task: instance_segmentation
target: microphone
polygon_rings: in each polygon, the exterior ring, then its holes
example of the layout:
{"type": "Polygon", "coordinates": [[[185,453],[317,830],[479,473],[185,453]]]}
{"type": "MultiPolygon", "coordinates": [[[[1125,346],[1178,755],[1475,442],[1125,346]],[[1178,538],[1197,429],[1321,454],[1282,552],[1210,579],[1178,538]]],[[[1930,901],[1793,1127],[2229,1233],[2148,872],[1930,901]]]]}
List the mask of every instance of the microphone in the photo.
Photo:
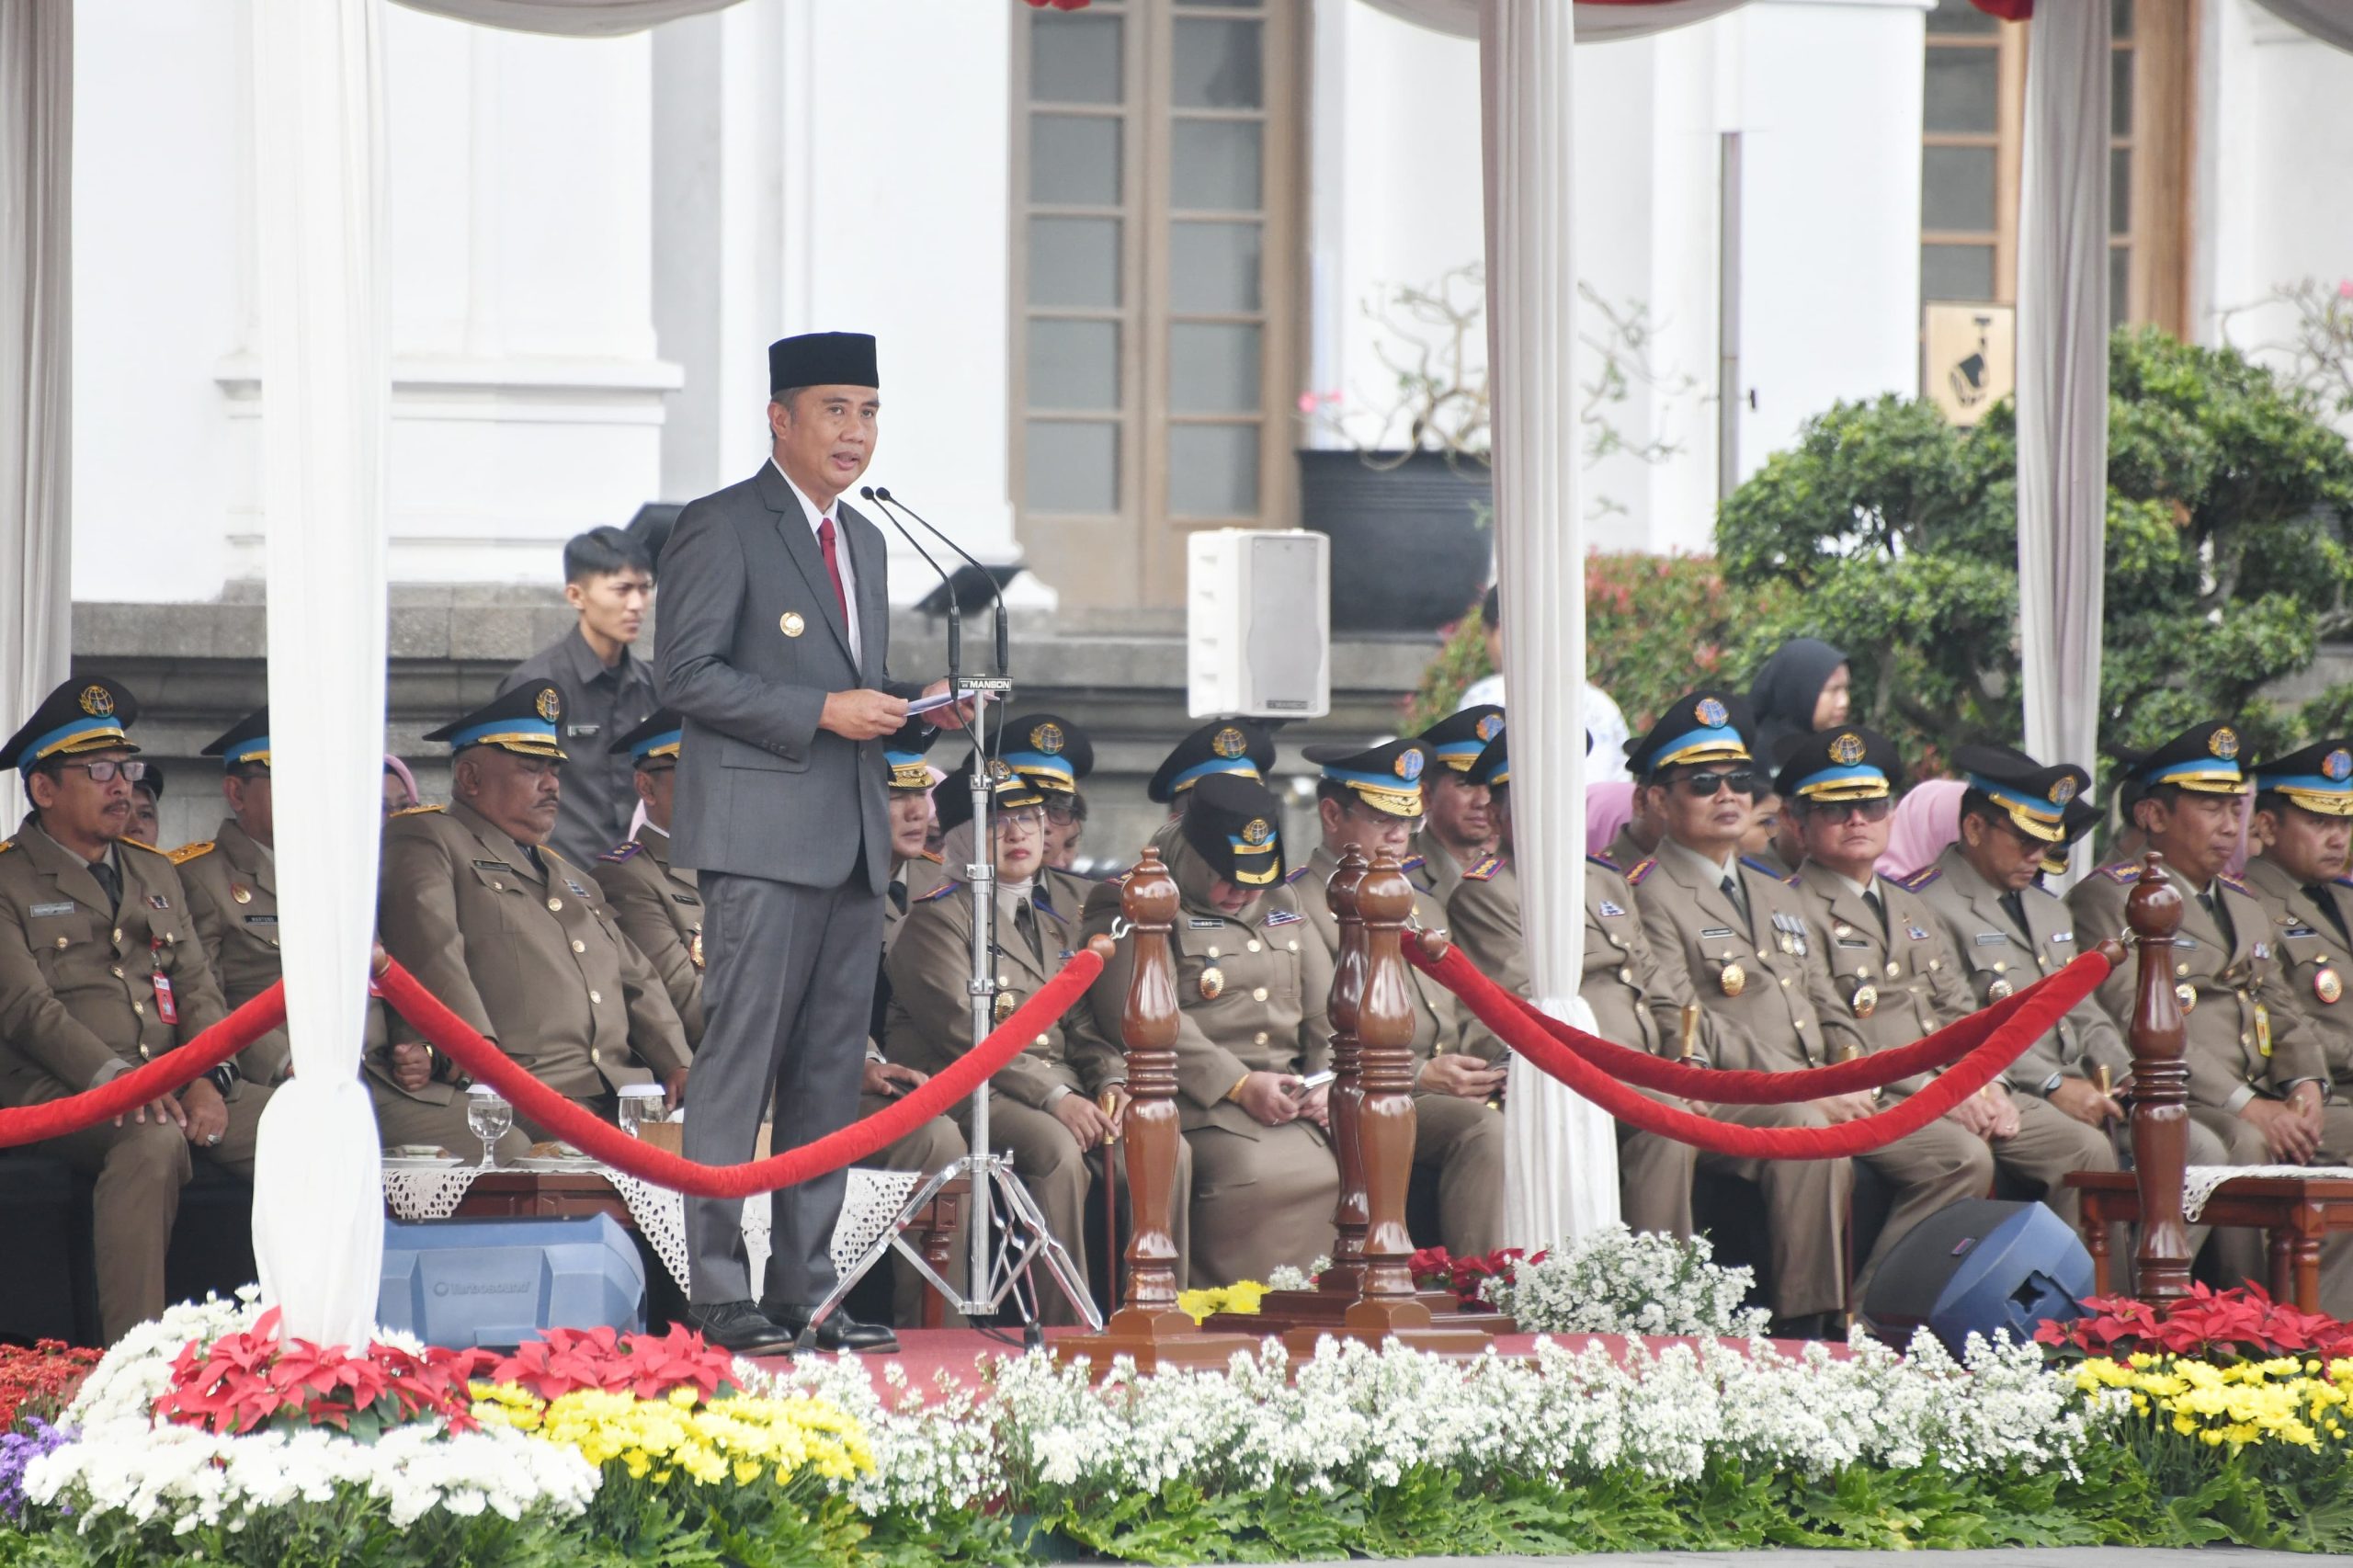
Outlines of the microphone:
{"type": "Polygon", "coordinates": [[[949,575],[887,507],[889,493],[870,485],[860,488],[860,498],[876,503],[896,529],[941,580],[947,601],[948,632],[948,664],[951,683],[961,675],[961,611],[949,575]]]}
{"type": "MultiPolygon", "coordinates": [[[[1001,676],[1008,673],[1009,662],[1008,613],[1000,585],[995,574],[975,559],[956,541],[913,509],[897,501],[886,486],[871,490],[871,496],[885,506],[903,510],[966,562],[972,565],[990,585],[995,601],[995,647],[997,673],[1001,676]]],[[[948,596],[952,605],[956,595],[950,584],[948,596]]]]}

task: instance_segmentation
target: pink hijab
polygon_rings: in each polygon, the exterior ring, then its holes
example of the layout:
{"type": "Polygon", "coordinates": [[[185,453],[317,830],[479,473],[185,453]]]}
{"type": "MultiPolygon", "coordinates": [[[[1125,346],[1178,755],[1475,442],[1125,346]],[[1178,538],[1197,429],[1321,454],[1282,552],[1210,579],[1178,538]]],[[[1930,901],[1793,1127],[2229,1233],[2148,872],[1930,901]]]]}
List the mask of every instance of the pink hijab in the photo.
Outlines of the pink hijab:
{"type": "Polygon", "coordinates": [[[1930,867],[1946,846],[1958,840],[1961,799],[1968,786],[1959,780],[1933,779],[1921,782],[1900,799],[1893,812],[1888,848],[1876,864],[1880,873],[1892,878],[1908,876],[1930,867]]]}
{"type": "Polygon", "coordinates": [[[1602,854],[1618,833],[1631,819],[1634,785],[1627,780],[1588,784],[1586,792],[1586,836],[1588,854],[1602,854]]]}

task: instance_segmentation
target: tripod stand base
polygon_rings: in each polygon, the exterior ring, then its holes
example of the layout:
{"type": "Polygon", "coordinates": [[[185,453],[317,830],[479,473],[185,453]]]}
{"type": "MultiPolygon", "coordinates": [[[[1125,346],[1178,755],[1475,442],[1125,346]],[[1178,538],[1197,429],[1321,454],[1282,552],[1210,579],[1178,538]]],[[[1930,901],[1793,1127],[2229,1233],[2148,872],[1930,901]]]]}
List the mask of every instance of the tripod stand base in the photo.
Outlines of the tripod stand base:
{"type": "Polygon", "coordinates": [[[1066,1364],[1085,1357],[1091,1362],[1091,1377],[1098,1381],[1108,1373],[1114,1360],[1124,1356],[1142,1373],[1163,1369],[1223,1369],[1236,1352],[1256,1352],[1260,1340],[1248,1335],[1204,1333],[1184,1311],[1129,1308],[1114,1313],[1102,1334],[1055,1340],[1051,1347],[1056,1359],[1066,1364]]]}

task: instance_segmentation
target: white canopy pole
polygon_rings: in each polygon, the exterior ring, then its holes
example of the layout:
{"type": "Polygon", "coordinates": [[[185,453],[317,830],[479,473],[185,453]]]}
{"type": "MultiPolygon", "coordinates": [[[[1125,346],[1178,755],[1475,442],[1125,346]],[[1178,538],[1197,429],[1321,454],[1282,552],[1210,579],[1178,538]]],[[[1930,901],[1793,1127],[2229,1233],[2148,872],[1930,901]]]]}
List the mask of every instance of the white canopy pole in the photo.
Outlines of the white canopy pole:
{"type": "MultiPolygon", "coordinates": [[[[1492,384],[1496,552],[1504,619],[1515,853],[1534,998],[1546,1012],[1590,1030],[1596,1020],[1579,996],[1584,928],[1584,828],[1585,549],[1576,501],[1575,292],[1572,246],[1574,26],[1570,8],[1552,0],[1483,0],[1481,29],[1490,381],[1492,384]]],[[[1547,1247],[1620,1218],[1615,1131],[1608,1116],[1543,1074],[1524,1067],[1514,1073],[1506,1110],[1506,1236],[1513,1245],[1547,1247]]]]}
{"type": "Polygon", "coordinates": [[[263,445],[272,758],[282,960],[295,1077],[277,1092],[261,1122],[253,1235],[265,1298],[284,1309],[285,1333],[324,1343],[364,1344],[375,1325],[383,1223],[378,1130],[358,1068],[376,901],[385,704],[384,458],[389,418],[383,259],[381,0],[255,0],[253,7],[263,445]]]}
{"type": "Polygon", "coordinates": [[[2018,483],[2018,530],[2023,693],[2028,750],[2040,760],[2097,768],[2103,622],[2109,271],[2110,0],[2038,5],[2030,25],[2020,209],[2017,334],[2018,483]]]}

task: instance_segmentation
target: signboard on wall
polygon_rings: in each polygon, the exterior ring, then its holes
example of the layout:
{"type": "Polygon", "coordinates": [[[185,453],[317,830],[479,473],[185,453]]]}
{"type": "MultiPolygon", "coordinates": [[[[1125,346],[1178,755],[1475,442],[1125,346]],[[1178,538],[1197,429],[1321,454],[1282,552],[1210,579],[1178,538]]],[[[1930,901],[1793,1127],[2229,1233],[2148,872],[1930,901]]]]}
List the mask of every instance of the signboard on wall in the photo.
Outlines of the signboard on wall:
{"type": "Polygon", "coordinates": [[[1974,426],[1994,404],[2015,389],[2015,307],[2005,305],[1945,302],[1930,302],[1925,308],[1923,395],[1936,403],[1950,422],[1958,426],[1974,426]]]}

